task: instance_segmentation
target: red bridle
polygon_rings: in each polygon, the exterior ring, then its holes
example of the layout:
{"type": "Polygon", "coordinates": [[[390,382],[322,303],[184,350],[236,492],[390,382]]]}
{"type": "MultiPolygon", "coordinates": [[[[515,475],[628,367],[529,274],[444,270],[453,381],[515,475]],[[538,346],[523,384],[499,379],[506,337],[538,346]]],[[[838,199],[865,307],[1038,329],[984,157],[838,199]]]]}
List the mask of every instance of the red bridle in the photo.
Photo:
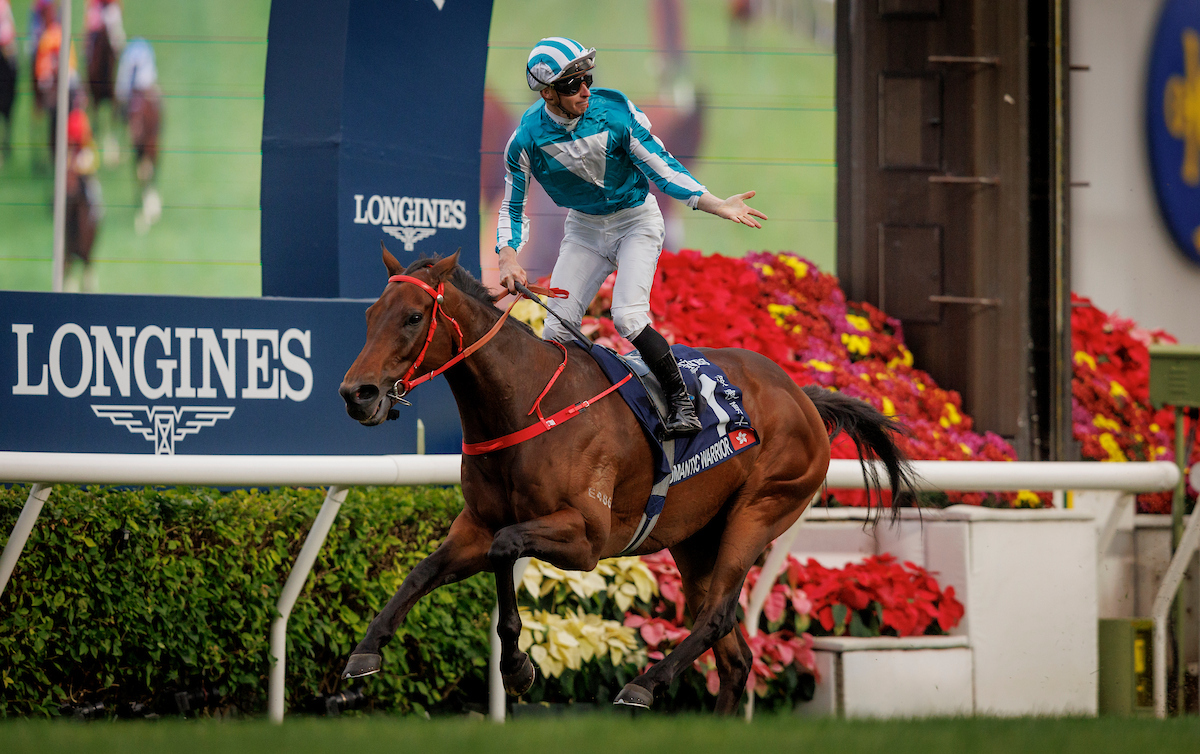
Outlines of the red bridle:
{"type": "MultiPolygon", "coordinates": [[[[444,283],[440,281],[436,289],[420,279],[406,275],[393,275],[388,282],[409,282],[415,284],[431,296],[434,302],[427,337],[419,355],[402,378],[397,380],[386,396],[405,405],[412,405],[403,398],[414,387],[441,374],[482,347],[499,331],[515,305],[524,296],[518,295],[491,329],[474,343],[464,349],[462,332],[456,320],[445,312],[441,306],[444,300],[444,283]],[[458,335],[458,353],[440,367],[415,379],[410,379],[423,359],[435,333],[439,314],[453,325],[458,335]]],[[[566,407],[549,418],[543,416],[540,403],[567,365],[567,350],[561,343],[551,341],[563,353],[563,360],[535,401],[527,415],[538,414],[538,423],[496,439],[477,443],[463,443],[463,454],[478,455],[509,447],[532,438],[578,415],[599,399],[604,397],[629,381],[632,373],[592,398],[566,407]]],[[[533,293],[564,299],[570,294],[564,289],[527,286],[533,293]]]]}
{"type": "MultiPolygon", "coordinates": [[[[415,284],[432,297],[433,305],[426,340],[420,352],[404,376],[396,382],[386,396],[405,405],[411,405],[404,398],[414,387],[441,374],[476,351],[488,342],[499,330],[515,305],[523,297],[517,296],[493,327],[482,337],[470,346],[463,348],[463,334],[457,321],[442,309],[445,286],[444,282],[439,282],[436,289],[424,281],[408,275],[400,275],[390,276],[388,282],[406,282],[415,284]],[[415,379],[411,379],[422,361],[435,335],[439,315],[452,325],[458,337],[458,353],[440,367],[415,379]]],[[[558,298],[567,297],[567,291],[555,288],[551,289],[534,286],[530,289],[537,293],[558,298]]]]}

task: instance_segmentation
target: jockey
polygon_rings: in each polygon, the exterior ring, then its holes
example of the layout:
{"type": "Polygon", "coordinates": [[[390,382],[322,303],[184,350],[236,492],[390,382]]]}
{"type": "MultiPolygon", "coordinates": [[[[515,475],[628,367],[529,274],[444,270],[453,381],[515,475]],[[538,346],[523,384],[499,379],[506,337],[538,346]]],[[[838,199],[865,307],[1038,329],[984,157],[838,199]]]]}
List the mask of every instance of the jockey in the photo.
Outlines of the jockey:
{"type": "Polygon", "coordinates": [[[149,42],[142,38],[130,39],[122,52],[118,66],[114,90],[114,95],[125,117],[128,117],[128,111],[134,93],[145,93],[157,87],[157,71],[154,51],[149,42]]]}
{"type": "Polygon", "coordinates": [[[98,152],[86,111],[80,107],[70,111],[67,126],[68,154],[69,170],[79,176],[81,189],[90,207],[90,211],[94,219],[98,221],[103,215],[103,198],[100,184],[96,176],[99,167],[98,152]]]}
{"type": "Polygon", "coordinates": [[[110,45],[115,55],[119,56],[124,45],[125,39],[121,6],[119,0],[88,0],[85,13],[86,44],[85,51],[90,61],[100,34],[107,34],[110,45]]]}
{"type": "MultiPolygon", "coordinates": [[[[56,7],[48,2],[37,6],[40,10],[44,26],[37,45],[34,71],[38,89],[43,106],[50,111],[55,110],[59,57],[62,41],[62,28],[58,19],[56,7]]],[[[79,85],[76,52],[72,42],[69,51],[68,82],[69,90],[74,91],[79,85]]]]}
{"type": "Polygon", "coordinates": [[[0,139],[0,166],[10,153],[11,145],[12,125],[11,116],[16,90],[18,71],[18,47],[16,39],[16,26],[9,0],[0,0],[0,118],[3,135],[0,139]]]}
{"type": "MultiPolygon", "coordinates": [[[[651,180],[667,195],[700,210],[758,229],[766,216],[744,203],[755,194],[751,191],[722,200],[710,193],[673,157],[652,133],[649,119],[619,90],[592,87],[595,52],[568,38],[554,37],[541,40],[531,51],[526,66],[527,85],[542,97],[525,112],[505,149],[506,177],[504,198],[500,207],[496,246],[501,284],[512,293],[528,279],[516,256],[528,232],[523,210],[531,176],[536,179],[555,203],[568,209],[563,241],[549,284],[569,291],[569,298],[555,304],[555,313],[577,325],[609,273],[619,268],[613,292],[612,312],[617,332],[632,342],[666,391],[670,409],[665,428],[668,436],[696,433],[702,427],[667,340],[651,326],[649,299],[655,271],[664,238],[664,222],[655,198],[648,192],[651,180]]],[[[567,341],[571,334],[552,317],[546,323],[544,338],[567,341]]]]}

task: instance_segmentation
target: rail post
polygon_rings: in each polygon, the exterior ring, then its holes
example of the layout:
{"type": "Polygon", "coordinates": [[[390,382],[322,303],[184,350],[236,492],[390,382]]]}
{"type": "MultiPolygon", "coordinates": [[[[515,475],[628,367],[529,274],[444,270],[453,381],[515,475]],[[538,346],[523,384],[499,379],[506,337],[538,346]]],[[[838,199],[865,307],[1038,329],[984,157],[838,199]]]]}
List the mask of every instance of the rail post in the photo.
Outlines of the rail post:
{"type": "Polygon", "coordinates": [[[33,485],[22,511],[17,520],[0,557],[0,595],[1,597],[40,512],[52,489],[50,485],[37,483],[33,485]]]}
{"type": "Polygon", "coordinates": [[[304,585],[348,491],[347,487],[334,485],[329,487],[326,497],[284,586],[277,604],[278,617],[272,622],[269,649],[272,662],[270,670],[268,694],[268,708],[270,721],[277,724],[282,723],[285,710],[286,630],[288,618],[304,585]]]}
{"type": "MultiPolygon", "coordinates": [[[[748,637],[753,638],[758,634],[758,624],[762,609],[776,579],[785,566],[787,556],[803,522],[820,495],[816,495],[804,509],[794,524],[776,539],[753,588],[750,595],[745,615],[745,627],[748,637]]],[[[750,723],[753,718],[755,696],[752,692],[748,695],[745,705],[745,720],[750,723]]]]}

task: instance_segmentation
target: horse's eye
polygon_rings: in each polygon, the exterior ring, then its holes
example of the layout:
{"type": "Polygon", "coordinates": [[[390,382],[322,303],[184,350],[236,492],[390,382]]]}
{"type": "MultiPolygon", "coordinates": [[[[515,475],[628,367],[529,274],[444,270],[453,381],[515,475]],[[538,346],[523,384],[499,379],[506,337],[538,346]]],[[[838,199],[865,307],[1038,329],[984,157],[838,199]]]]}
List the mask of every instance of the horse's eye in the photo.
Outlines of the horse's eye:
{"type": "Polygon", "coordinates": [[[412,313],[407,320],[406,324],[409,326],[414,326],[420,323],[422,319],[423,315],[420,313],[412,313]]]}

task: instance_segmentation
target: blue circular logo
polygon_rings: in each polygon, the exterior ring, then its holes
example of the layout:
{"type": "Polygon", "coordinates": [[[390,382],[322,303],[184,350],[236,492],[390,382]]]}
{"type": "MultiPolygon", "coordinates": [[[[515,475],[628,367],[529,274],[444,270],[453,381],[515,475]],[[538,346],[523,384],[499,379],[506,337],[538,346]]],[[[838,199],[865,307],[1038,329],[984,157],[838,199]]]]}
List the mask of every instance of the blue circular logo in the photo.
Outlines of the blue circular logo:
{"type": "Polygon", "coordinates": [[[1151,49],[1147,90],[1147,133],[1152,177],[1162,213],[1176,243],[1193,262],[1200,264],[1200,0],[1166,0],[1151,49]]]}

